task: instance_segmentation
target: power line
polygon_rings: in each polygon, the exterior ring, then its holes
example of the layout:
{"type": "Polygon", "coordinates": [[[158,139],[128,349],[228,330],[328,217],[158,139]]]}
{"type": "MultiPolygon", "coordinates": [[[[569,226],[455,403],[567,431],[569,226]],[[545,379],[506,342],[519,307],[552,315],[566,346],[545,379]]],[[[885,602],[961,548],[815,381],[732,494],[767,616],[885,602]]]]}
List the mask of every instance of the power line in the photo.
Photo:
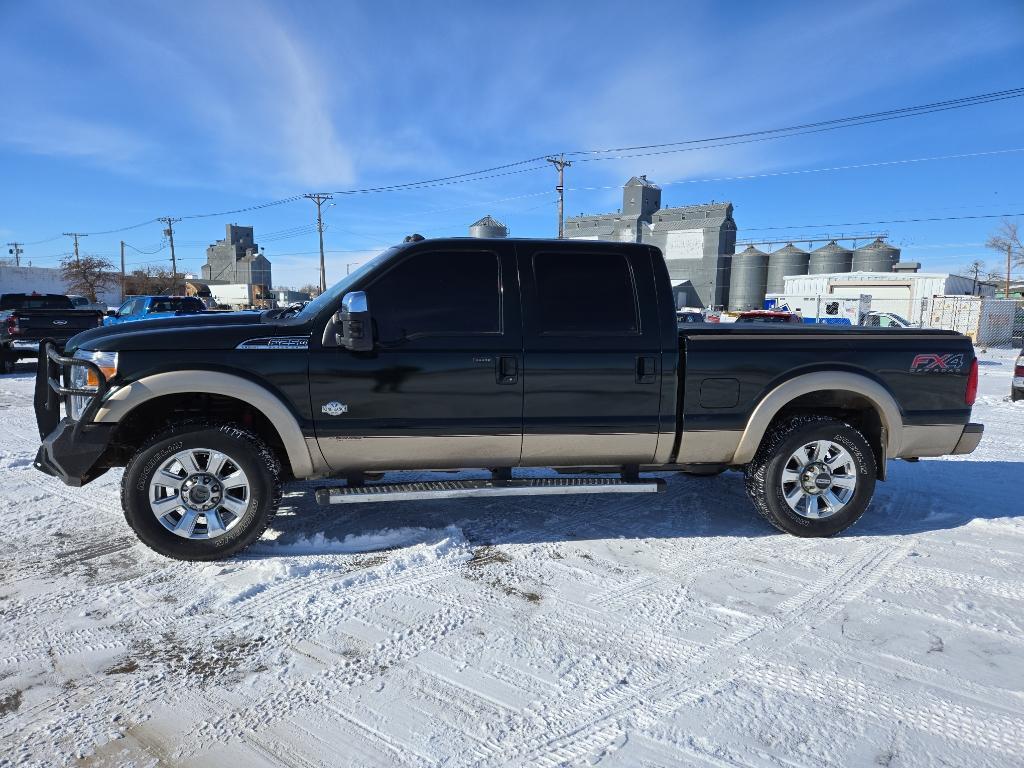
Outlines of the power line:
{"type": "MultiPolygon", "coordinates": [[[[1024,95],[1024,88],[1015,88],[942,101],[791,126],[721,136],[624,147],[570,151],[564,154],[577,158],[577,162],[589,162],[598,160],[625,159],[675,152],[700,150],[826,131],[918,116],[1018,98],[1024,95]]],[[[531,158],[433,179],[379,186],[336,191],[328,194],[350,195],[417,190],[486,180],[545,169],[550,153],[531,158]]],[[[294,195],[281,199],[225,211],[190,214],[177,219],[196,219],[236,214],[294,202],[309,195],[294,195]]],[[[139,228],[163,220],[155,218],[125,227],[81,234],[98,235],[115,234],[139,228]]],[[[31,245],[54,241],[58,236],[26,244],[31,245]]]]}
{"type": "MultiPolygon", "coordinates": [[[[713,145],[717,147],[750,142],[733,140],[740,139],[761,140],[833,130],[975,106],[1024,96],[1024,87],[932,103],[834,119],[786,127],[706,138],[636,146],[593,150],[583,150],[567,153],[572,156],[583,155],[604,155],[612,153],[638,152],[642,150],[657,150],[687,146],[691,148],[677,151],[714,148],[710,146],[691,146],[726,141],[731,143],[713,145]]],[[[633,154],[628,157],[647,156],[664,152],[650,152],[646,154],[633,154]]],[[[579,162],[587,162],[606,158],[581,158],[579,162]]],[[[619,157],[610,159],[624,159],[619,157]]]]}
{"type": "Polygon", "coordinates": [[[799,225],[774,226],[762,227],[744,227],[744,231],[763,231],[817,228],[856,226],[866,226],[886,224],[894,224],[917,223],[962,220],[971,220],[1001,218],[1010,218],[1024,216],[1024,212],[1017,213],[982,214],[944,217],[929,217],[871,221],[799,225]]]}
{"type": "MultiPolygon", "coordinates": [[[[800,175],[911,164],[927,162],[1000,155],[1024,152],[1024,148],[1009,148],[1005,149],[947,155],[873,162],[808,169],[800,169],[721,177],[694,179],[682,179],[659,183],[660,187],[683,184],[714,183],[727,181],[748,180],[795,175],[800,175]]],[[[570,191],[596,191],[621,188],[621,185],[606,185],[602,186],[570,188],[570,191]]]]}

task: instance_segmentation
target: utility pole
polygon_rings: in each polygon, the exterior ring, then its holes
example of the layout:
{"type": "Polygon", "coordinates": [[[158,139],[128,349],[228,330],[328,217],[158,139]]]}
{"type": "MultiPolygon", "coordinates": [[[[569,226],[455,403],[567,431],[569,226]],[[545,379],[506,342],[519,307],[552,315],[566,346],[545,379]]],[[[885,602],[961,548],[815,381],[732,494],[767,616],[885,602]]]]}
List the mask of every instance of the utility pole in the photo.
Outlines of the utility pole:
{"type": "Polygon", "coordinates": [[[84,237],[88,235],[82,233],[66,232],[65,231],[64,236],[72,237],[74,240],[74,253],[76,264],[76,266],[79,262],[79,245],[78,241],[80,237],[84,237]]]}
{"type": "Polygon", "coordinates": [[[1010,299],[1010,287],[1012,262],[1013,242],[1007,242],[1006,247],[1007,256],[1006,269],[1006,276],[1004,292],[1004,299],[1010,299]]]}
{"type": "Polygon", "coordinates": [[[9,254],[13,255],[15,260],[15,266],[20,266],[20,255],[24,252],[21,247],[22,243],[12,242],[7,244],[9,247],[9,254]]]}
{"type": "Polygon", "coordinates": [[[316,204],[317,210],[317,227],[319,238],[320,264],[320,270],[319,285],[321,294],[326,291],[326,280],[324,250],[322,214],[321,208],[323,203],[333,199],[332,194],[322,193],[309,193],[302,195],[306,198],[312,200],[316,204]]]}
{"type": "Polygon", "coordinates": [[[175,295],[177,288],[177,279],[176,260],[173,236],[173,224],[182,220],[179,218],[164,217],[157,219],[167,225],[163,234],[169,238],[172,266],[172,272],[171,295],[175,295]]]}
{"type": "Polygon", "coordinates": [[[126,244],[124,240],[120,240],[120,260],[121,282],[121,287],[122,301],[125,293],[126,281],[125,249],[126,244]]]}
{"type": "Polygon", "coordinates": [[[572,162],[565,160],[564,153],[558,157],[549,157],[545,159],[554,165],[558,172],[558,182],[555,189],[559,196],[558,203],[558,239],[563,239],[564,235],[564,168],[571,166],[572,162]]]}

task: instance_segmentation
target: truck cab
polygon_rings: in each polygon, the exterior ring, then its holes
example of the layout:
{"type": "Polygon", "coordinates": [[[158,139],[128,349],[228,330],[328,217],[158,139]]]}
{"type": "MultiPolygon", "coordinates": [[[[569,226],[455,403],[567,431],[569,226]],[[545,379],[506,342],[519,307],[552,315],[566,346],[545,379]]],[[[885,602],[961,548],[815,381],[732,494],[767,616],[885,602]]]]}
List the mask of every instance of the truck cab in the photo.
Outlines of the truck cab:
{"type": "Polygon", "coordinates": [[[171,296],[137,296],[127,299],[118,309],[109,312],[103,322],[104,326],[110,326],[143,320],[150,320],[204,312],[206,308],[200,299],[193,297],[171,296]]]}

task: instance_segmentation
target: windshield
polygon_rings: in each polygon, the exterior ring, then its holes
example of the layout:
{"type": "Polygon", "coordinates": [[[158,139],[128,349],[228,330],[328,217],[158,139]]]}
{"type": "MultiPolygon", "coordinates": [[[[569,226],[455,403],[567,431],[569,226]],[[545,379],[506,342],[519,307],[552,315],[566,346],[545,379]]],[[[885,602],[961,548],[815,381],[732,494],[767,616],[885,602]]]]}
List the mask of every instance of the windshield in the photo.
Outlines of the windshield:
{"type": "Polygon", "coordinates": [[[148,310],[149,313],[170,312],[186,311],[191,312],[202,311],[205,307],[200,300],[193,297],[168,297],[166,298],[153,299],[148,310]]]}
{"type": "Polygon", "coordinates": [[[398,246],[393,246],[363,264],[319,296],[309,302],[297,313],[296,317],[307,319],[313,318],[326,308],[338,305],[342,296],[363,276],[383,262],[401,248],[398,246]]]}

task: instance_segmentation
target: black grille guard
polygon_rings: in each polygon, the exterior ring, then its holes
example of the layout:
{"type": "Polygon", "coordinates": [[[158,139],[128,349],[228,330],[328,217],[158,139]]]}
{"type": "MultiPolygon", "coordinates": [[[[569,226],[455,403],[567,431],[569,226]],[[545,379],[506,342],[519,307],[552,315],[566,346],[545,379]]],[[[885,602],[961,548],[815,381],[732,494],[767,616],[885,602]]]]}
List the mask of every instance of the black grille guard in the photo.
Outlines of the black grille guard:
{"type": "Polygon", "coordinates": [[[100,367],[90,361],[60,355],[57,351],[57,342],[51,337],[40,341],[34,398],[34,407],[40,438],[44,438],[54,430],[60,421],[60,405],[68,396],[77,395],[91,398],[75,426],[76,431],[81,424],[88,421],[97,405],[109,388],[107,380],[100,367]],[[76,388],[70,386],[70,371],[73,366],[88,367],[96,376],[99,385],[95,388],[76,388]]]}

